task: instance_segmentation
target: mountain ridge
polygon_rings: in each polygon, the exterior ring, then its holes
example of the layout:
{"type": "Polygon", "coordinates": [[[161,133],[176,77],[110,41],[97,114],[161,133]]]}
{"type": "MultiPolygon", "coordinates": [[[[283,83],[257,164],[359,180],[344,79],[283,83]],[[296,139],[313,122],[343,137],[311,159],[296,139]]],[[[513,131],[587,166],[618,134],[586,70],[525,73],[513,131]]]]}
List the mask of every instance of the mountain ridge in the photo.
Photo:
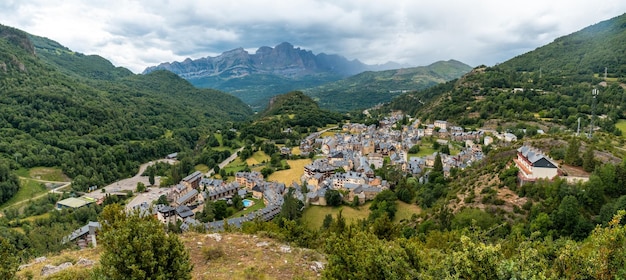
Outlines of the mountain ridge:
{"type": "Polygon", "coordinates": [[[357,59],[349,60],[341,55],[321,53],[315,55],[312,51],[298,48],[287,42],[283,42],[274,47],[260,46],[253,55],[241,47],[226,51],[219,55],[214,57],[209,56],[196,59],[187,58],[181,62],[165,62],[155,66],[146,67],[143,74],[159,69],[169,70],[186,79],[210,76],[220,76],[226,78],[255,74],[272,74],[287,77],[298,77],[323,72],[330,72],[342,76],[346,76],[369,70],[386,70],[401,65],[390,62],[380,65],[367,65],[357,59]]]}

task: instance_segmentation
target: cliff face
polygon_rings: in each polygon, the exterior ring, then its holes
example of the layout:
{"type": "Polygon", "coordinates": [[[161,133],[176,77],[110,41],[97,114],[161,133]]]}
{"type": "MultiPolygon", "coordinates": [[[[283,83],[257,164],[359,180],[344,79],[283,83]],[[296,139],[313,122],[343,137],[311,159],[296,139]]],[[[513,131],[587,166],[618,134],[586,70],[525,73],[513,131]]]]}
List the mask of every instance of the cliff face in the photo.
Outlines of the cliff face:
{"type": "MultiPolygon", "coordinates": [[[[194,60],[188,59],[181,62],[167,62],[159,65],[146,68],[144,74],[161,69],[170,71],[186,79],[190,79],[215,76],[225,79],[242,77],[254,74],[268,74],[291,78],[295,78],[318,73],[330,73],[342,76],[348,76],[368,70],[379,70],[380,66],[372,66],[364,64],[357,60],[350,61],[340,55],[328,55],[323,53],[316,55],[309,51],[297,48],[286,42],[280,44],[273,48],[265,46],[259,48],[254,54],[250,54],[242,48],[227,51],[216,57],[207,57],[194,60]]],[[[393,67],[398,65],[387,65],[393,67]]]]}

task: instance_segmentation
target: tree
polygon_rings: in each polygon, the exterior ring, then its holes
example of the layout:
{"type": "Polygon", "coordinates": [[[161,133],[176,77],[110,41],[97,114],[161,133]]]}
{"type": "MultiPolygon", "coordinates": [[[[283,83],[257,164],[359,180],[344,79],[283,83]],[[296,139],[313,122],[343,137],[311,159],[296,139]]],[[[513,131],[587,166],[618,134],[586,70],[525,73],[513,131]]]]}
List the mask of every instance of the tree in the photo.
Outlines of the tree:
{"type": "Polygon", "coordinates": [[[326,214],[323,221],[322,225],[322,229],[329,229],[333,223],[334,222],[333,218],[331,214],[326,214]]]}
{"type": "Polygon", "coordinates": [[[438,172],[442,172],[443,170],[443,165],[440,153],[437,153],[437,154],[434,161],[433,171],[438,172]]]}
{"type": "Polygon", "coordinates": [[[238,211],[243,209],[244,207],[242,198],[237,194],[235,194],[232,198],[232,206],[238,211]]]}
{"type": "Polygon", "coordinates": [[[303,202],[294,197],[293,193],[294,189],[293,188],[289,188],[287,193],[283,196],[284,200],[279,216],[284,218],[288,220],[296,220],[302,216],[303,202]]]}
{"type": "Polygon", "coordinates": [[[141,192],[145,192],[146,191],[146,187],[144,183],[140,182],[138,182],[136,188],[136,192],[141,193],[141,192]]]}
{"type": "Polygon", "coordinates": [[[582,158],[581,158],[579,153],[580,145],[580,140],[577,138],[572,138],[572,139],[569,143],[564,159],[564,163],[575,166],[581,166],[582,164],[582,158]]]}
{"type": "Polygon", "coordinates": [[[215,214],[215,205],[213,201],[209,200],[208,199],[205,203],[203,208],[201,212],[196,213],[196,219],[204,223],[211,222],[214,220],[215,214]]]}
{"type": "Polygon", "coordinates": [[[450,155],[450,150],[449,145],[445,144],[440,147],[440,151],[441,153],[450,155]]]}
{"type": "Polygon", "coordinates": [[[411,154],[415,154],[419,153],[420,149],[420,146],[419,145],[415,145],[411,147],[408,152],[411,154]]]}
{"type": "Polygon", "coordinates": [[[157,204],[169,205],[169,203],[166,196],[165,195],[161,195],[157,200],[156,204],[159,205],[157,204]]]}
{"type": "Polygon", "coordinates": [[[580,217],[579,203],[575,196],[568,195],[563,198],[558,208],[555,212],[553,218],[553,224],[560,230],[562,235],[571,235],[574,231],[579,223],[580,217]]]}
{"type": "Polygon", "coordinates": [[[221,220],[227,217],[228,215],[228,206],[225,200],[219,200],[214,203],[214,216],[215,220],[221,220]]]}
{"type": "Polygon", "coordinates": [[[19,259],[17,253],[18,253],[16,249],[6,238],[0,237],[0,279],[14,279],[15,273],[17,272],[19,264],[19,259]]]}
{"type": "Polygon", "coordinates": [[[151,186],[154,186],[155,182],[155,171],[156,173],[155,168],[154,170],[153,168],[149,170],[149,182],[151,186]]]}
{"type": "Polygon", "coordinates": [[[191,279],[192,265],[190,261],[189,254],[183,244],[175,234],[166,234],[162,224],[151,215],[141,216],[138,212],[127,214],[119,204],[113,204],[105,207],[100,217],[102,228],[100,243],[102,250],[100,261],[101,266],[96,272],[97,278],[120,279],[191,279]]]}
{"type": "Polygon", "coordinates": [[[592,147],[588,146],[584,154],[582,159],[583,163],[582,165],[584,170],[587,172],[591,172],[595,169],[595,165],[596,163],[594,157],[594,152],[592,147]]]}
{"type": "Polygon", "coordinates": [[[326,191],[325,196],[326,201],[327,205],[332,206],[338,206],[341,204],[342,200],[341,194],[339,191],[330,189],[326,191]]]}

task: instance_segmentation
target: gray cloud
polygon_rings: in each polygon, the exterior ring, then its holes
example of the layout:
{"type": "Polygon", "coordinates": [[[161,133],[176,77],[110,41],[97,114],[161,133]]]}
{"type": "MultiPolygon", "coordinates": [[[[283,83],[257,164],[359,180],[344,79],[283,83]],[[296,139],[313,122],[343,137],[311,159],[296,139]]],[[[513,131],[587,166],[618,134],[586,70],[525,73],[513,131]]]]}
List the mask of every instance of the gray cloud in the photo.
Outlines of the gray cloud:
{"type": "Polygon", "coordinates": [[[254,51],[261,46],[274,46],[285,41],[317,53],[333,53],[370,63],[382,63],[393,61],[415,65],[423,65],[444,59],[456,59],[472,65],[484,64],[492,65],[533,49],[586,26],[618,15],[626,9],[626,3],[618,0],[609,0],[598,2],[557,0],[549,1],[533,0],[520,2],[493,0],[465,1],[442,0],[436,1],[397,0],[393,1],[329,0],[272,1],[266,0],[213,1],[175,0],[103,0],[91,1],[67,0],[62,2],[41,0],[7,0],[0,3],[1,24],[13,26],[34,34],[54,39],[76,51],[101,55],[115,64],[139,72],[148,66],[162,62],[217,55],[225,51],[239,47],[254,51]]]}

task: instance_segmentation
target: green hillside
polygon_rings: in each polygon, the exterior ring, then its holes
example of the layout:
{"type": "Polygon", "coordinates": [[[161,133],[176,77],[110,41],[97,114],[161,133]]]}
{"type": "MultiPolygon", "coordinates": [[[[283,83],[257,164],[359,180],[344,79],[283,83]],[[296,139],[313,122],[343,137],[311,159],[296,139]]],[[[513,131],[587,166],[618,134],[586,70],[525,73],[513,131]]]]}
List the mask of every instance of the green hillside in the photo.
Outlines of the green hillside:
{"type": "Polygon", "coordinates": [[[528,53],[518,56],[500,65],[500,67],[517,71],[537,72],[541,69],[543,75],[556,75],[569,77],[584,76],[589,76],[595,73],[603,76],[606,66],[608,77],[623,78],[626,74],[626,14],[598,23],[566,36],[558,38],[551,43],[528,53]]]}
{"type": "Polygon", "coordinates": [[[116,67],[109,61],[97,55],[86,55],[72,51],[66,47],[61,45],[57,42],[49,39],[29,34],[29,38],[34,46],[35,52],[38,57],[50,64],[57,66],[60,71],[67,74],[91,79],[104,80],[112,80],[123,77],[131,76],[132,72],[126,68],[120,67],[116,67]]]}
{"type": "Polygon", "coordinates": [[[328,124],[335,124],[341,121],[343,117],[341,114],[322,109],[320,109],[317,103],[300,91],[294,91],[286,94],[278,95],[272,98],[264,111],[260,113],[255,121],[241,132],[245,135],[254,135],[276,140],[281,139],[287,139],[296,140],[302,137],[300,134],[304,135],[328,124]],[[289,128],[292,130],[290,133],[289,128]]]}
{"type": "Polygon", "coordinates": [[[419,92],[407,94],[394,100],[387,109],[392,110],[401,109],[427,119],[446,119],[467,126],[480,126],[485,120],[496,119],[504,121],[548,121],[562,125],[573,130],[577,129],[579,117],[583,129],[590,125],[594,104],[592,89],[597,88],[600,93],[596,98],[595,113],[599,118],[595,121],[604,131],[620,134],[619,130],[615,128],[615,123],[624,117],[626,105],[626,97],[624,93],[624,74],[622,69],[626,60],[625,44],[619,42],[626,42],[626,14],[612,19],[599,23],[567,36],[562,37],[547,45],[498,65],[491,67],[480,66],[460,79],[450,83],[419,92]],[[608,78],[604,80],[604,67],[608,67],[608,78]]]}
{"type": "Polygon", "coordinates": [[[225,122],[247,119],[252,114],[247,105],[231,95],[214,90],[196,89],[186,81],[169,72],[159,71],[146,75],[133,75],[126,69],[114,67],[111,63],[97,56],[88,56],[73,52],[50,40],[29,35],[24,32],[0,25],[0,114],[0,155],[14,167],[60,166],[66,174],[75,179],[74,187],[78,190],[90,185],[103,185],[116,179],[134,174],[139,163],[163,156],[168,153],[194,148],[198,138],[209,130],[221,128],[225,122]]]}
{"type": "Polygon", "coordinates": [[[388,102],[394,97],[407,92],[422,90],[429,87],[460,77],[471,70],[471,67],[455,60],[437,62],[427,66],[374,72],[370,71],[366,72],[335,82],[304,90],[304,92],[318,102],[322,108],[343,112],[358,109],[368,108],[380,103],[388,102]]]}

